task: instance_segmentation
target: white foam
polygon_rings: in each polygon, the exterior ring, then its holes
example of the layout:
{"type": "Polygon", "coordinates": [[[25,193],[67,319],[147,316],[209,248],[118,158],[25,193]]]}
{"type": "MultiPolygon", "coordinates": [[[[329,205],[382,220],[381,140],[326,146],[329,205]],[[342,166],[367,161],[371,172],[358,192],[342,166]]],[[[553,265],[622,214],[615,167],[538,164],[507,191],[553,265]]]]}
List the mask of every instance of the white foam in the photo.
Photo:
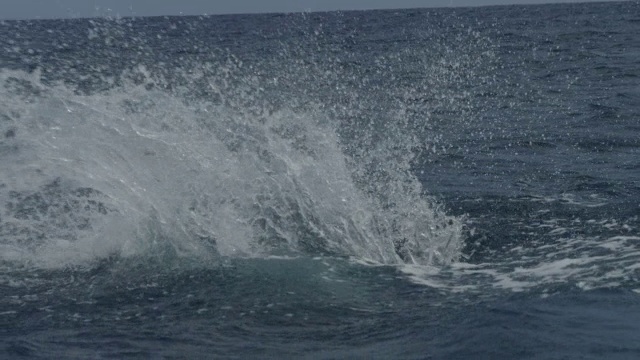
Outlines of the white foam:
{"type": "MultiPolygon", "coordinates": [[[[559,284],[570,284],[584,290],[590,290],[598,288],[614,288],[623,286],[631,280],[637,277],[637,272],[640,268],[640,237],[633,235],[618,235],[604,238],[592,237],[559,238],[558,243],[529,248],[516,246],[494,257],[498,261],[475,264],[457,262],[446,268],[437,268],[414,266],[401,266],[401,271],[409,276],[411,280],[419,284],[449,291],[480,293],[490,288],[514,292],[519,292],[534,288],[551,289],[559,284]],[[604,254],[598,248],[610,251],[604,254]]],[[[614,223],[614,221],[600,221],[602,225],[614,223]]],[[[622,231],[626,231],[624,226],[618,226],[622,231]]],[[[564,233],[555,232],[558,236],[564,233]]]]}

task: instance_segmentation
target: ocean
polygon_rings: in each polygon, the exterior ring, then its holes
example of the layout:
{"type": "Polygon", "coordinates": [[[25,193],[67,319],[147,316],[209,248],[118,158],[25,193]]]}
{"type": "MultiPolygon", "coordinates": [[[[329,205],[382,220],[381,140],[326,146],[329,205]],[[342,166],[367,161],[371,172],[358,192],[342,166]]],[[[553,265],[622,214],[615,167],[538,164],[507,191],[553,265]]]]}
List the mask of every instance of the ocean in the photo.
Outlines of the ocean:
{"type": "Polygon", "coordinates": [[[0,359],[269,359],[640,359],[640,2],[629,2],[251,15],[69,19],[0,22],[0,359]]]}

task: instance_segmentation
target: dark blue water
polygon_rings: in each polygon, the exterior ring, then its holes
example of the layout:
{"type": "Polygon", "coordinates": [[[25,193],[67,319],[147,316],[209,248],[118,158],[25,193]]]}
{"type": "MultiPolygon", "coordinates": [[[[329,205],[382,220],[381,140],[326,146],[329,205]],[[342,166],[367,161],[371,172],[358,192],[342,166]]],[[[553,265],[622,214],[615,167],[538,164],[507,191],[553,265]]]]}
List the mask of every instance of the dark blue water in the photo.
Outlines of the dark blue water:
{"type": "Polygon", "coordinates": [[[0,22],[0,358],[339,358],[426,359],[635,359],[640,357],[640,12],[637,2],[330,13],[15,21],[0,22]]]}

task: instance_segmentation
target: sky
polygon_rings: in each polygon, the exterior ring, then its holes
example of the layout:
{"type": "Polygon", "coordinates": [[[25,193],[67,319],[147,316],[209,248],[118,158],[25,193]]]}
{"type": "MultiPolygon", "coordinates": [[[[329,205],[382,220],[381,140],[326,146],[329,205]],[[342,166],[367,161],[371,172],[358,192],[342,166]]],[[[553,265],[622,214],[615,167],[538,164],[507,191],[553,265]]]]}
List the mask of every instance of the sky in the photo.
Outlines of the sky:
{"type": "Polygon", "coordinates": [[[0,0],[0,19],[23,19],[114,16],[192,15],[242,13],[318,11],[337,10],[372,9],[409,8],[498,5],[511,4],[570,3],[603,0],[0,0]]]}

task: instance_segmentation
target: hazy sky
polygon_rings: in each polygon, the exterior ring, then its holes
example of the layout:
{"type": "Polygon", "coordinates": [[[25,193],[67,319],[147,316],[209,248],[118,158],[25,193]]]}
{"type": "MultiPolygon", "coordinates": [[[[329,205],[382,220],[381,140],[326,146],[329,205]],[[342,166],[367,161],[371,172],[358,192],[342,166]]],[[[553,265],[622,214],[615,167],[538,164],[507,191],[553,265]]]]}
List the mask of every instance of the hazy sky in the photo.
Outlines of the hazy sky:
{"type": "MultiPolygon", "coordinates": [[[[124,16],[180,15],[178,14],[190,15],[236,13],[277,12],[320,11],[331,10],[368,9],[429,7],[474,6],[506,4],[520,4],[572,2],[581,2],[577,0],[0,0],[0,19],[56,18],[67,17],[124,16]]],[[[580,0],[584,1],[599,1],[597,0],[580,0]]]]}

